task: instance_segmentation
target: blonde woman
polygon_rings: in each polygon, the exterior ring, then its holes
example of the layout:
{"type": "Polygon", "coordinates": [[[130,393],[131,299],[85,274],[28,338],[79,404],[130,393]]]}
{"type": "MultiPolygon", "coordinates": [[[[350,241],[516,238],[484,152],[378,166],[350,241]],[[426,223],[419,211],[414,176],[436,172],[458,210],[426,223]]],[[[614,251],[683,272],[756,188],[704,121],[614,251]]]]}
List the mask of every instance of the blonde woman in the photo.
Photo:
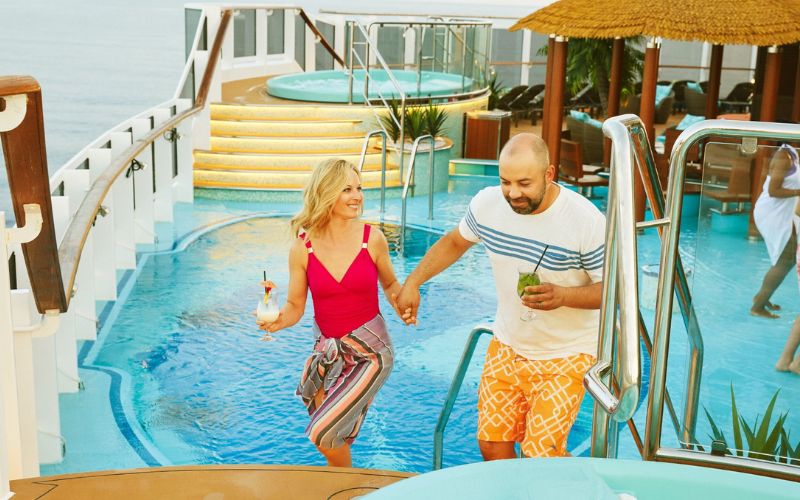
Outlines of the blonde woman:
{"type": "MultiPolygon", "coordinates": [[[[308,289],[314,302],[316,340],[313,352],[306,362],[297,391],[307,408],[310,418],[306,433],[331,466],[352,467],[350,446],[356,437],[372,400],[389,375],[393,365],[393,348],[378,303],[378,280],[391,303],[400,288],[393,269],[385,236],[359,220],[364,205],[360,174],[354,165],[342,159],[330,159],[316,167],[304,192],[304,207],[291,221],[292,233],[299,234],[290,251],[289,262],[290,274],[287,300],[275,323],[258,322],[260,328],[271,333],[295,325],[304,314],[308,289]]],[[[270,281],[264,286],[275,286],[270,281]]]]}

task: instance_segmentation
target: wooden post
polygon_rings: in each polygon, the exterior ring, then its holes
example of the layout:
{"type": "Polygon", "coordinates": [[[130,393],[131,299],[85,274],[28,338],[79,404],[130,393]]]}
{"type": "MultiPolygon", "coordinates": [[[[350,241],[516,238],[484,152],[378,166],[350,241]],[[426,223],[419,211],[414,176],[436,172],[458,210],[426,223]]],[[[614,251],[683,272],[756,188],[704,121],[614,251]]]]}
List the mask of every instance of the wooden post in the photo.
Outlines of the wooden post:
{"type": "MultiPolygon", "coordinates": [[[[774,121],[776,116],[776,108],[780,75],[780,52],[778,46],[770,46],[767,51],[762,92],[762,100],[759,120],[765,122],[774,121]]],[[[761,193],[764,174],[772,155],[758,155],[755,162],[755,169],[752,185],[751,202],[753,208],[761,193]]],[[[758,236],[753,217],[752,210],[750,214],[749,237],[758,236]]]]}
{"type": "Polygon", "coordinates": [[[721,76],[723,53],[724,46],[715,44],[711,48],[710,71],[707,94],[707,99],[705,115],[706,119],[713,119],[717,117],[718,113],[718,104],[721,76]]]}
{"type": "Polygon", "coordinates": [[[24,204],[38,204],[41,210],[44,223],[37,239],[22,245],[23,252],[38,310],[42,313],[53,308],[63,312],[67,310],[67,301],[62,283],[61,268],[59,264],[56,236],[53,224],[49,179],[45,146],[45,133],[41,89],[36,79],[24,76],[0,77],[0,97],[7,103],[13,100],[15,107],[4,110],[4,116],[19,113],[19,120],[8,119],[0,122],[0,140],[3,146],[7,175],[17,226],[22,227],[26,224],[24,204]]]}
{"type": "MultiPolygon", "coordinates": [[[[612,117],[619,114],[620,103],[622,84],[622,77],[621,79],[625,42],[623,38],[618,37],[613,40],[610,74],[610,80],[608,92],[607,111],[607,117],[612,117]]],[[[610,165],[611,147],[611,140],[605,137],[604,142],[604,165],[610,165]]]]}
{"type": "Polygon", "coordinates": [[[796,68],[795,87],[793,102],[792,121],[796,123],[800,122],[800,51],[799,51],[797,64],[796,68]]]}
{"type": "Polygon", "coordinates": [[[552,85],[553,89],[550,100],[549,120],[549,141],[550,163],[556,167],[556,180],[558,177],[558,173],[560,162],[561,131],[563,120],[563,106],[566,75],[567,45],[567,38],[560,36],[556,36],[553,54],[552,85]]]}
{"type": "Polygon", "coordinates": [[[555,35],[551,34],[548,39],[548,44],[547,59],[545,81],[545,93],[544,97],[542,121],[541,136],[546,142],[549,136],[549,119],[550,97],[553,90],[552,81],[553,56],[555,41],[555,35]]]}
{"type": "MultiPolygon", "coordinates": [[[[643,72],[642,87],[640,110],[640,116],[646,130],[651,149],[654,143],[655,94],[658,70],[659,58],[659,45],[654,37],[647,44],[645,55],[643,72]]],[[[636,220],[640,221],[644,220],[645,204],[645,194],[641,176],[637,168],[635,173],[634,190],[634,197],[636,220]]]]}

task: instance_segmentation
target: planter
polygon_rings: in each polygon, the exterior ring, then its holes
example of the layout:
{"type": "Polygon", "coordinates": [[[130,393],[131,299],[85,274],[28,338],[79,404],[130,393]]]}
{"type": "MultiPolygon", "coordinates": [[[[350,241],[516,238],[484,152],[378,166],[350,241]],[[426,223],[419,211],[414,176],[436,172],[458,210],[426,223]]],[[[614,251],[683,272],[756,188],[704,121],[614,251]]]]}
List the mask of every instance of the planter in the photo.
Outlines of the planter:
{"type": "MultiPolygon", "coordinates": [[[[438,136],[435,140],[434,159],[434,192],[447,191],[449,176],[449,164],[453,143],[450,139],[438,136]]],[[[413,188],[411,192],[411,196],[427,195],[429,191],[429,177],[430,161],[429,157],[430,143],[426,141],[419,145],[415,160],[413,178],[413,188]]],[[[406,142],[404,146],[404,180],[407,173],[407,166],[410,161],[412,142],[406,142]]],[[[399,147],[392,142],[388,147],[394,163],[399,163],[399,147]]]]}

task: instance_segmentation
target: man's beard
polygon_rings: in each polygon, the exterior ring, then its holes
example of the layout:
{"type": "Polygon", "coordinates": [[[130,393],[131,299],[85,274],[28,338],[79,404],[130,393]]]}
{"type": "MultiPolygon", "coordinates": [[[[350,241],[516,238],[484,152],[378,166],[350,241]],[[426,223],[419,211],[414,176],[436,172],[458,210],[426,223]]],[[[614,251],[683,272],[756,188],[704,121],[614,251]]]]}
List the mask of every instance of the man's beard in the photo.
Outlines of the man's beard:
{"type": "Polygon", "coordinates": [[[514,200],[513,201],[520,202],[524,201],[526,205],[516,205],[512,204],[512,199],[508,196],[505,196],[506,201],[508,202],[511,209],[518,214],[527,215],[532,213],[539,207],[542,202],[543,196],[542,196],[537,200],[532,199],[528,197],[520,197],[514,200]]]}

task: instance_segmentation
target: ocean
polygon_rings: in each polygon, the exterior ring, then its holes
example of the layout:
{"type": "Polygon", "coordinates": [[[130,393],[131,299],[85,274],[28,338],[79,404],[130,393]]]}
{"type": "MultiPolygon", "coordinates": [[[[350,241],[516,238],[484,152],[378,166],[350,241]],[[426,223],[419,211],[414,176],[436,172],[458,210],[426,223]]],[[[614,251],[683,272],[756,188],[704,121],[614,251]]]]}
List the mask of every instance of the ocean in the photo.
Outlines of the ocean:
{"type": "MultiPolygon", "coordinates": [[[[180,0],[138,0],[134,2],[119,0],[4,0],[0,5],[0,75],[29,75],[37,79],[42,88],[48,168],[51,174],[98,136],[130,117],[172,97],[178,83],[184,62],[184,2],[180,0]]],[[[13,217],[4,161],[0,156],[0,211],[6,211],[7,225],[12,225],[13,217]]]]}

